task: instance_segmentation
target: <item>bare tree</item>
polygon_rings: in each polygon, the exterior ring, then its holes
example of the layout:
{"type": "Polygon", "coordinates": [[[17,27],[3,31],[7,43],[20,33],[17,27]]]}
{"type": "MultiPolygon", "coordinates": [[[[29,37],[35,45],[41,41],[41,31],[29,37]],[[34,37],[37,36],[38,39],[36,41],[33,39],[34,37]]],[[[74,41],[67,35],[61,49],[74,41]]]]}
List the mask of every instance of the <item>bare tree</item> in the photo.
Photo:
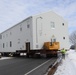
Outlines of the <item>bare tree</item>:
{"type": "Polygon", "coordinates": [[[75,31],[72,33],[71,34],[69,37],[70,42],[74,45],[76,46],[76,31],[75,31]]]}

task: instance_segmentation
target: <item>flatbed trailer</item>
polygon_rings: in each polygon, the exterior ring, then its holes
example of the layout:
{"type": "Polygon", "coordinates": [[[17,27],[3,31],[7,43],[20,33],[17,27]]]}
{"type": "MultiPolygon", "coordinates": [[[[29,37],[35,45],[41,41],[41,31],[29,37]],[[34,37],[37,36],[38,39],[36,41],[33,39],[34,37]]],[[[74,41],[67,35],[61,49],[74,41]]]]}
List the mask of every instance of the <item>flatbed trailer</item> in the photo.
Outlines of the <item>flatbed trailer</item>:
{"type": "Polygon", "coordinates": [[[51,56],[52,57],[56,56],[57,58],[57,54],[59,50],[48,50],[43,49],[39,50],[30,50],[28,53],[27,50],[22,50],[24,51],[20,50],[22,51],[18,50],[16,51],[16,55],[20,55],[20,53],[26,53],[27,58],[28,57],[32,57],[36,55],[41,55],[39,56],[45,55],[46,57],[51,56]]]}

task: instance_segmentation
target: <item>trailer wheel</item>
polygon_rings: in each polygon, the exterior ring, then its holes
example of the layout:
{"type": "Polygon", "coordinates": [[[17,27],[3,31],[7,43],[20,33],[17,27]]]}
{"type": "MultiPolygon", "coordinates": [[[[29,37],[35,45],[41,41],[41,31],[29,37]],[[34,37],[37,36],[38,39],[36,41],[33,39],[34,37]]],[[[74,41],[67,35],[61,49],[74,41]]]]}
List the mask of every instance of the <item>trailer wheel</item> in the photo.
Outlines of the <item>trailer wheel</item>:
{"type": "Polygon", "coordinates": [[[52,57],[51,54],[46,54],[46,58],[48,58],[52,57]]]}
{"type": "Polygon", "coordinates": [[[9,56],[12,57],[13,57],[13,53],[10,53],[9,56]]]}

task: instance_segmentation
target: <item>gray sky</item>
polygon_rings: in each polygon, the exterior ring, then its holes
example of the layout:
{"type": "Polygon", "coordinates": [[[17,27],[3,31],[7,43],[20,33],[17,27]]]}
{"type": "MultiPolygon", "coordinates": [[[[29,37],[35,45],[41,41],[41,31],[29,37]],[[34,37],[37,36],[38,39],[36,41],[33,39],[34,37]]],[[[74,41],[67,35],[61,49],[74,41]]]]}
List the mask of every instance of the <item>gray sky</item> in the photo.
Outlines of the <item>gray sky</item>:
{"type": "Polygon", "coordinates": [[[69,24],[68,30],[69,28],[69,34],[73,32],[75,29],[76,31],[76,0],[0,0],[0,32],[2,32],[7,29],[14,25],[23,20],[27,17],[32,15],[37,14],[42,12],[53,11],[58,14],[62,16],[64,19],[68,21],[68,26],[69,24]]]}

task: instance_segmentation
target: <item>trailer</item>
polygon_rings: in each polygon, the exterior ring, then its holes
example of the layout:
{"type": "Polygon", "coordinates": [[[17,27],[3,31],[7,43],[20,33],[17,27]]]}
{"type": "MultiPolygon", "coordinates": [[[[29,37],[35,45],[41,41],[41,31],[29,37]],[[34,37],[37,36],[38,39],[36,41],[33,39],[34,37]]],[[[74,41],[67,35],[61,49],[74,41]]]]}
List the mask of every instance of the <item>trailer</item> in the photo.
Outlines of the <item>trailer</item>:
{"type": "Polygon", "coordinates": [[[56,52],[57,52],[57,50],[64,48],[68,49],[69,47],[68,29],[68,25],[67,21],[65,21],[62,17],[55,13],[51,11],[43,13],[42,13],[35,15],[29,17],[17,24],[1,33],[0,36],[0,54],[1,52],[4,56],[5,54],[8,55],[12,55],[10,56],[17,55],[21,55],[19,54],[23,53],[25,54],[25,52],[27,56],[37,54],[46,54],[46,55],[50,54],[50,55],[56,52]]]}

